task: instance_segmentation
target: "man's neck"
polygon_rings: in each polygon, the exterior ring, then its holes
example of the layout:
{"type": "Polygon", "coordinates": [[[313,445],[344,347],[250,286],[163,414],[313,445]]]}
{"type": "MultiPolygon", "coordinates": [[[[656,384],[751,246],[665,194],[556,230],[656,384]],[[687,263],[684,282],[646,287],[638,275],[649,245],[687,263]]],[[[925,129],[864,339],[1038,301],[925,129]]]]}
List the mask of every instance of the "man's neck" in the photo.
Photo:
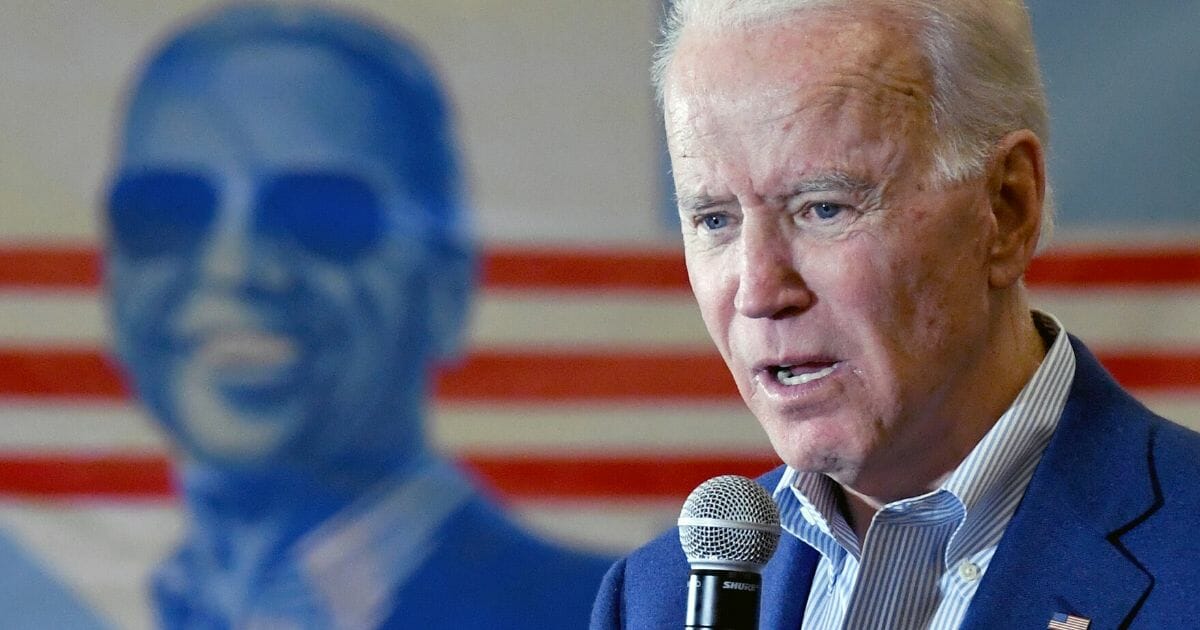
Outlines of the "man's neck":
{"type": "MultiPolygon", "coordinates": [[[[949,422],[944,422],[936,435],[922,436],[917,445],[919,451],[899,453],[892,465],[875,470],[860,470],[855,478],[834,478],[839,508],[860,542],[864,540],[874,516],[885,504],[933,492],[955,471],[1006,411],[1032,377],[1045,356],[1048,346],[1035,325],[1024,300],[1018,300],[1021,316],[1009,319],[1010,325],[1000,329],[991,341],[995,350],[987,355],[991,368],[980,371],[979,382],[961,392],[963,403],[952,407],[971,411],[958,414],[949,422]]],[[[938,423],[924,423],[931,427],[938,423]]]]}

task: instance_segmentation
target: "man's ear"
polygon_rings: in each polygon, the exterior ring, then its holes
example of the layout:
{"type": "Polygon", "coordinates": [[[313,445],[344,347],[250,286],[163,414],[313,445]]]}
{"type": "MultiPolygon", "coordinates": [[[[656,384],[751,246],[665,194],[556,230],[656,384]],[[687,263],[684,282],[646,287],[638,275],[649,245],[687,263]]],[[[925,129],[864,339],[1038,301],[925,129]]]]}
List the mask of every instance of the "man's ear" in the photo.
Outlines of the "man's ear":
{"type": "Polygon", "coordinates": [[[435,262],[426,270],[426,319],[430,340],[431,359],[435,362],[446,362],[456,358],[465,343],[469,325],[476,272],[476,258],[464,245],[449,246],[450,251],[434,257],[435,262]]]}
{"type": "Polygon", "coordinates": [[[990,252],[990,282],[993,287],[1000,288],[1015,284],[1024,274],[1035,253],[1041,234],[1046,188],[1045,156],[1041,141],[1031,130],[1019,130],[1006,135],[998,144],[990,164],[989,187],[993,217],[997,229],[990,252]]]}

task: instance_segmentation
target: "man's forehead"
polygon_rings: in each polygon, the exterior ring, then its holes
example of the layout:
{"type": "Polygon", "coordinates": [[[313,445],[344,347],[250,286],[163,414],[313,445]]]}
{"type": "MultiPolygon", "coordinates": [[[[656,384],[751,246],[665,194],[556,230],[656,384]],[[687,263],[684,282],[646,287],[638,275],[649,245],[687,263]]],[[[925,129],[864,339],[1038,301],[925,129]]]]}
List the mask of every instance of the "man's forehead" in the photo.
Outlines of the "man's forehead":
{"type": "Polygon", "coordinates": [[[739,200],[751,202],[786,199],[805,191],[835,190],[862,193],[924,169],[933,137],[928,81],[918,49],[909,33],[887,23],[855,16],[832,15],[828,20],[808,20],[747,29],[683,43],[696,48],[681,50],[679,72],[665,93],[668,145],[681,211],[739,200]]]}
{"type": "Polygon", "coordinates": [[[806,11],[780,22],[706,32],[703,27],[683,32],[664,92],[668,141],[679,184],[692,167],[683,162],[716,154],[728,159],[740,155],[753,170],[776,168],[799,146],[787,137],[795,133],[808,134],[801,143],[807,152],[823,155],[826,162],[845,168],[852,148],[911,141],[928,132],[930,97],[928,74],[912,33],[881,12],[871,14],[806,11]]]}
{"type": "Polygon", "coordinates": [[[126,129],[125,160],[132,163],[154,162],[285,165],[303,163],[332,163],[368,160],[387,161],[397,149],[379,146],[380,131],[397,125],[380,105],[388,100],[373,83],[341,55],[321,47],[290,42],[275,42],[267,44],[243,44],[187,60],[175,67],[180,70],[149,77],[140,89],[126,129]],[[196,80],[180,81],[190,74],[196,80]]]}
{"type": "Polygon", "coordinates": [[[876,88],[882,95],[890,91],[909,97],[928,92],[929,74],[918,46],[914,26],[885,9],[840,11],[813,9],[798,12],[786,18],[744,26],[714,27],[699,25],[685,27],[668,70],[664,90],[665,101],[669,104],[677,93],[704,93],[719,89],[733,94],[743,87],[759,94],[772,92],[788,93],[812,84],[840,82],[851,88],[856,84],[865,89],[876,88]],[[770,69],[770,81],[765,81],[759,69],[770,69]]]}

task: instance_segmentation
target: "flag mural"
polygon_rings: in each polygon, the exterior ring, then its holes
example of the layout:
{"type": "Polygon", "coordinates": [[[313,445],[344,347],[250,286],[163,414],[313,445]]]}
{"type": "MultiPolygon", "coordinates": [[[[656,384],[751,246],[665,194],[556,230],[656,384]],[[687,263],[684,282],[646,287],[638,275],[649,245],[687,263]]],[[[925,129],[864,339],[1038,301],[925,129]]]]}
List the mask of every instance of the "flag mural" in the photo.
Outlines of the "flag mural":
{"type": "MultiPolygon", "coordinates": [[[[580,252],[494,249],[485,258],[470,353],[460,362],[445,369],[435,385],[435,436],[446,450],[455,453],[501,494],[517,502],[608,498],[634,501],[676,498],[712,472],[734,469],[749,475],[775,464],[767,444],[746,412],[693,307],[680,255],[670,250],[580,252]]],[[[0,487],[8,496],[163,498],[172,493],[161,440],[143,417],[108,349],[96,252],[86,248],[11,247],[0,253],[4,331],[0,359],[0,388],[7,420],[0,487]]],[[[1096,347],[1108,369],[1148,404],[1182,423],[1200,427],[1200,249],[1053,251],[1039,258],[1029,275],[1036,305],[1059,315],[1068,327],[1096,347]]],[[[637,541],[617,539],[617,547],[637,541]]]]}
{"type": "MultiPolygon", "coordinates": [[[[617,550],[632,547],[673,522],[682,499],[698,482],[720,473],[756,475],[777,463],[754,419],[747,414],[694,309],[680,253],[662,247],[638,251],[492,248],[484,256],[470,352],[436,381],[432,432],[434,440],[536,529],[578,544],[617,550]]],[[[108,352],[99,258],[94,249],[10,245],[0,252],[0,321],[4,322],[0,362],[0,492],[7,502],[2,521],[101,607],[117,611],[137,592],[135,576],[168,549],[179,527],[165,443],[139,409],[108,352]],[[99,551],[78,541],[98,535],[126,551],[118,571],[109,564],[91,565],[99,551]]],[[[1028,274],[1035,304],[1059,316],[1070,330],[1088,341],[1114,376],[1150,406],[1175,420],[1200,429],[1200,248],[1075,248],[1044,253],[1028,274]]]]}
{"type": "MultiPolygon", "coordinates": [[[[712,474],[732,468],[752,475],[775,465],[768,446],[744,409],[693,308],[680,255],[670,250],[577,253],[507,249],[486,254],[470,352],[461,361],[446,368],[434,386],[436,439],[498,492],[518,504],[611,498],[635,503],[675,498],[712,474]]],[[[169,498],[171,487],[162,441],[143,417],[107,347],[97,253],[85,248],[12,248],[0,254],[7,267],[4,278],[5,346],[0,352],[0,391],[12,421],[0,489],[10,496],[137,498],[169,498]],[[95,443],[78,440],[89,431],[97,435],[95,443]]],[[[652,521],[652,528],[606,540],[603,533],[579,534],[621,548],[662,525],[652,521]]]]}

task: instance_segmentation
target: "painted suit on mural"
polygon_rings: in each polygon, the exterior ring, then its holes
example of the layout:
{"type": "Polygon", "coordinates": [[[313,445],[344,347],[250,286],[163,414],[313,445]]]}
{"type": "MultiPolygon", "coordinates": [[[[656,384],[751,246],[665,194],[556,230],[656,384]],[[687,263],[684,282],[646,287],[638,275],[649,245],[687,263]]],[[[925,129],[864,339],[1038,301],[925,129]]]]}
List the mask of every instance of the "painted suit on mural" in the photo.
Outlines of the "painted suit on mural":
{"type": "Polygon", "coordinates": [[[178,449],[178,479],[189,520],[183,547],[157,573],[152,590],[162,625],[174,628],[582,628],[608,560],[553,546],[519,529],[454,467],[430,451],[423,428],[431,366],[459,350],[473,285],[473,263],[448,110],[432,71],[411,44],[357,20],[322,10],[245,7],[222,10],[176,34],[152,57],[132,93],[108,200],[107,274],[118,353],[144,403],[178,449]]]}

